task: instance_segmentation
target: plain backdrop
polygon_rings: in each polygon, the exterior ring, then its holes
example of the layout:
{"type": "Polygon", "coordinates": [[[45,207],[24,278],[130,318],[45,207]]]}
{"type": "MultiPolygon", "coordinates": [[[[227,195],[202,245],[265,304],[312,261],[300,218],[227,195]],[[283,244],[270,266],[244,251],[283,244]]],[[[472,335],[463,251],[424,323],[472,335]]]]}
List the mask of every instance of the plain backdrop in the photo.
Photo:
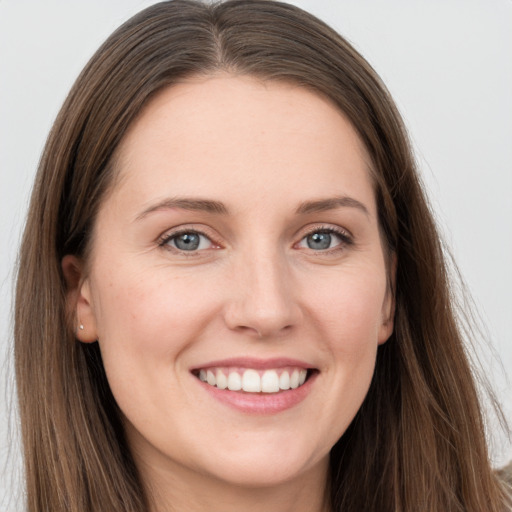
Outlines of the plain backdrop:
{"type": "MultiPolygon", "coordinates": [[[[512,0],[298,0],[292,2],[317,15],[349,39],[381,75],[394,97],[410,131],[422,175],[446,241],[453,253],[486,327],[493,349],[484,344],[478,347],[477,354],[503,405],[508,419],[512,421],[512,392],[505,375],[512,370],[512,0]]],[[[0,0],[0,511],[13,512],[23,509],[16,498],[20,493],[20,452],[13,396],[11,298],[16,254],[35,170],[46,136],[62,102],[78,73],[101,42],[121,23],[136,12],[155,2],[138,0],[0,0]]],[[[497,434],[491,446],[495,464],[499,465],[511,457],[510,442],[493,427],[497,434]]]]}

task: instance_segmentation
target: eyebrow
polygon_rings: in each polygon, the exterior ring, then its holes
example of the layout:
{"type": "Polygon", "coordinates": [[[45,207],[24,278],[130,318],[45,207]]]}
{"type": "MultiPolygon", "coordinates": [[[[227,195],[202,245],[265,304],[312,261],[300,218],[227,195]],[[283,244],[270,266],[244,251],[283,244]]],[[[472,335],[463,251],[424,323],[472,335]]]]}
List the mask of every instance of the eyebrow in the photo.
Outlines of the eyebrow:
{"type": "Polygon", "coordinates": [[[308,201],[301,203],[295,212],[298,214],[306,214],[315,213],[332,210],[341,207],[355,208],[363,212],[366,216],[370,216],[369,211],[363,203],[353,198],[346,196],[337,197],[308,201]]]}
{"type": "MultiPolygon", "coordinates": [[[[212,200],[196,198],[197,199],[175,197],[177,198],[167,198],[147,208],[136,217],[137,222],[153,212],[169,209],[177,208],[186,210],[203,212],[220,215],[228,215],[230,210],[221,202],[212,200]]],[[[371,215],[364,204],[353,198],[344,196],[302,202],[296,210],[296,214],[302,215],[327,211],[343,207],[357,208],[367,216],[371,215]]]]}
{"type": "Polygon", "coordinates": [[[178,198],[167,198],[149,207],[139,214],[136,218],[137,221],[142,219],[151,213],[158,211],[177,208],[192,211],[196,211],[224,215],[228,215],[228,210],[224,204],[218,201],[203,199],[198,199],[182,198],[176,197],[178,198]]]}

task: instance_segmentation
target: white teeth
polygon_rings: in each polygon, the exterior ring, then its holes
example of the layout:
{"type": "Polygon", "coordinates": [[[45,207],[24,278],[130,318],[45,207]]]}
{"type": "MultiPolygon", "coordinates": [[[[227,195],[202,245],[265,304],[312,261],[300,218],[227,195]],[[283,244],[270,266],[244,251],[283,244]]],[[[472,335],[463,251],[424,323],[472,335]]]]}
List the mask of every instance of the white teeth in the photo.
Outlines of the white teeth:
{"type": "Polygon", "coordinates": [[[199,379],[204,382],[219,389],[228,389],[231,391],[238,391],[242,390],[251,393],[277,393],[291,389],[295,389],[305,383],[307,376],[307,370],[301,368],[276,370],[278,369],[270,369],[263,372],[253,369],[247,369],[241,374],[239,369],[218,368],[216,369],[200,370],[198,374],[199,379]]]}
{"type": "Polygon", "coordinates": [[[299,374],[298,370],[294,370],[291,376],[290,377],[290,386],[292,389],[296,389],[299,385],[299,374]]]}
{"type": "Polygon", "coordinates": [[[228,380],[227,378],[221,370],[217,370],[216,375],[216,384],[219,389],[226,389],[228,386],[228,380]]]}
{"type": "Polygon", "coordinates": [[[236,372],[230,372],[228,378],[228,389],[232,391],[237,391],[242,389],[242,379],[240,375],[236,372]]]}
{"type": "Polygon", "coordinates": [[[284,371],[281,375],[279,379],[279,386],[281,390],[286,390],[290,389],[290,377],[289,372],[284,371]]]}
{"type": "Polygon", "coordinates": [[[242,389],[247,392],[261,392],[261,380],[258,372],[254,370],[249,369],[244,372],[242,379],[242,389]]]}
{"type": "MultiPolygon", "coordinates": [[[[279,378],[276,371],[272,370],[266,370],[261,378],[261,391],[268,393],[275,393],[279,391],[279,378]]],[[[286,371],[282,373],[287,373],[286,371]]]]}
{"type": "Polygon", "coordinates": [[[213,386],[216,385],[216,378],[212,371],[211,370],[207,370],[207,383],[213,386]]]}

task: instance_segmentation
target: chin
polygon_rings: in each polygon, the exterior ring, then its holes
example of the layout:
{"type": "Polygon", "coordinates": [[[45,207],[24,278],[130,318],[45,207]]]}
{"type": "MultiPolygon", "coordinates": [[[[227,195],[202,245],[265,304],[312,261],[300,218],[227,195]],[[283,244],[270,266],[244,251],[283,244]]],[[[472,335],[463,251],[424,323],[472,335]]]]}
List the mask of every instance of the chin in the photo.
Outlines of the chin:
{"type": "Polygon", "coordinates": [[[216,453],[212,450],[207,458],[203,460],[203,472],[206,465],[210,474],[218,479],[235,486],[251,488],[269,487],[287,483],[307,476],[312,471],[318,472],[319,467],[325,466],[327,472],[329,457],[328,449],[303,450],[299,443],[274,442],[268,441],[253,442],[240,450],[233,449],[223,454],[216,453]],[[248,451],[247,446],[253,447],[248,451]]]}

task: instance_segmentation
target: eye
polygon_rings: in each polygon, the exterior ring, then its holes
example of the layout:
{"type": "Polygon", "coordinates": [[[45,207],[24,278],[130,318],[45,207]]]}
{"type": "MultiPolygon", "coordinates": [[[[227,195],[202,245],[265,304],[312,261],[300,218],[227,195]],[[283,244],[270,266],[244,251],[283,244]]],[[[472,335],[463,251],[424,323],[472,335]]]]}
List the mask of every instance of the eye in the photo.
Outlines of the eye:
{"type": "Polygon", "coordinates": [[[328,251],[326,250],[337,248],[338,246],[350,244],[351,240],[348,234],[336,230],[332,228],[324,228],[320,229],[316,229],[308,234],[299,242],[298,247],[310,249],[316,251],[328,251]]]}
{"type": "Polygon", "coordinates": [[[191,252],[207,249],[214,247],[213,242],[205,235],[195,231],[182,231],[182,232],[170,234],[164,237],[161,242],[161,246],[169,246],[180,251],[191,252]]]}

